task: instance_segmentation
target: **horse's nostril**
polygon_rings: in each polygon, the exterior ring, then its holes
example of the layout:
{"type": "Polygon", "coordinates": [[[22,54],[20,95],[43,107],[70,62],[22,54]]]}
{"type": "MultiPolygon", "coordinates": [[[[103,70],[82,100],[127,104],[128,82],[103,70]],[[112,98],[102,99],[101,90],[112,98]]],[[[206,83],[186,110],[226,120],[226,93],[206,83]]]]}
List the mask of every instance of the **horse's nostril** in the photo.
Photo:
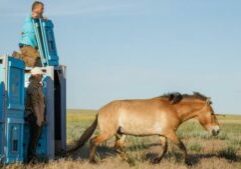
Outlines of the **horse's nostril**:
{"type": "Polygon", "coordinates": [[[218,130],[213,129],[212,132],[213,137],[214,136],[218,135],[220,131],[218,130]]]}

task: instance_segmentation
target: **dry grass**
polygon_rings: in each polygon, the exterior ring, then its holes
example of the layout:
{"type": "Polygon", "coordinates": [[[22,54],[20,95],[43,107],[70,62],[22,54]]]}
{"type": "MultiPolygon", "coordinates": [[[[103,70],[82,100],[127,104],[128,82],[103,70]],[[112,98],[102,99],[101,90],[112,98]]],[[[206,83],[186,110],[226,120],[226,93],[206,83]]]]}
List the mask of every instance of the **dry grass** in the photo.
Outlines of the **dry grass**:
{"type": "MultiPolygon", "coordinates": [[[[98,148],[98,152],[97,156],[99,163],[95,165],[88,163],[88,145],[79,150],[75,153],[65,158],[59,158],[48,163],[45,163],[33,165],[25,165],[17,164],[5,166],[1,168],[12,169],[77,169],[125,169],[129,168],[138,169],[155,169],[159,168],[166,169],[212,169],[241,169],[241,116],[218,116],[221,126],[222,132],[216,137],[209,136],[207,132],[203,130],[199,124],[193,120],[183,124],[178,131],[178,135],[182,139],[188,150],[189,158],[192,163],[192,166],[188,166],[183,163],[183,157],[179,149],[171,143],[169,143],[169,149],[167,154],[159,165],[152,165],[149,161],[159,153],[161,149],[156,143],[158,142],[158,137],[141,137],[143,138],[129,136],[127,137],[126,146],[126,152],[127,152],[125,160],[118,155],[113,148],[113,138],[98,148]]],[[[88,127],[95,117],[95,111],[87,110],[69,110],[67,118],[67,124],[68,142],[69,146],[79,137],[84,130],[88,127]]]]}

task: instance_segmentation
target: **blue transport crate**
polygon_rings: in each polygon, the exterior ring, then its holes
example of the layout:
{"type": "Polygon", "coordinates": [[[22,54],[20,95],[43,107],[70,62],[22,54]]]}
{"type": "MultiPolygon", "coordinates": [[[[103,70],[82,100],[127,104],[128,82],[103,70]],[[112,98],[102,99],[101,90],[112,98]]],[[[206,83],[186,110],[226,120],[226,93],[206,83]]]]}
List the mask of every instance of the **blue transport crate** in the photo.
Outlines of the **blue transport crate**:
{"type": "Polygon", "coordinates": [[[59,64],[59,58],[57,52],[54,34],[53,27],[54,29],[54,26],[51,20],[41,19],[35,19],[33,22],[37,39],[38,46],[41,58],[42,64],[44,66],[58,66],[59,64]]]}
{"type": "MultiPolygon", "coordinates": [[[[1,163],[8,164],[8,163],[23,162],[26,160],[28,142],[29,140],[29,126],[24,120],[24,111],[25,89],[28,85],[28,79],[30,75],[30,68],[24,69],[24,63],[20,60],[9,57],[0,57],[0,129],[0,157],[1,163]]],[[[45,123],[38,143],[37,154],[44,159],[53,159],[56,152],[58,152],[66,149],[66,73],[65,66],[48,66],[42,68],[45,73],[43,80],[43,91],[46,98],[46,123],[45,123]]]]}
{"type": "MultiPolygon", "coordinates": [[[[43,85],[43,90],[45,98],[46,108],[45,114],[46,122],[43,128],[38,144],[37,151],[37,155],[45,159],[53,159],[56,152],[60,152],[66,149],[66,72],[65,74],[66,68],[63,66],[48,66],[46,67],[42,67],[44,74],[42,83],[43,85]]],[[[29,127],[27,123],[25,123],[25,132],[24,136],[26,139],[24,144],[25,146],[25,158],[26,156],[27,148],[29,137],[29,127]]],[[[25,73],[25,87],[27,87],[29,83],[28,78],[29,80],[30,74],[30,69],[27,69],[25,73]]]]}
{"type": "Polygon", "coordinates": [[[4,164],[19,162],[23,162],[23,147],[24,115],[24,75],[25,65],[23,61],[9,56],[1,56],[0,59],[0,108],[0,151],[1,163],[6,163],[4,164]]]}

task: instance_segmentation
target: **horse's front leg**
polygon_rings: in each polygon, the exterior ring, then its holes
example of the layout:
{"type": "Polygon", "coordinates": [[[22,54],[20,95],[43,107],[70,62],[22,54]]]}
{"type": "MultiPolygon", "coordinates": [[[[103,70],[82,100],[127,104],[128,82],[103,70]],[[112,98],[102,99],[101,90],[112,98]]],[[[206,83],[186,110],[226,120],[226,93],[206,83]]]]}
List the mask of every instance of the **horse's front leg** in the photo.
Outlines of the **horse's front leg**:
{"type": "Polygon", "coordinates": [[[187,151],[185,146],[182,141],[178,138],[175,132],[172,132],[168,134],[167,137],[169,140],[170,140],[181,149],[184,154],[185,163],[188,164],[189,164],[187,151]]]}

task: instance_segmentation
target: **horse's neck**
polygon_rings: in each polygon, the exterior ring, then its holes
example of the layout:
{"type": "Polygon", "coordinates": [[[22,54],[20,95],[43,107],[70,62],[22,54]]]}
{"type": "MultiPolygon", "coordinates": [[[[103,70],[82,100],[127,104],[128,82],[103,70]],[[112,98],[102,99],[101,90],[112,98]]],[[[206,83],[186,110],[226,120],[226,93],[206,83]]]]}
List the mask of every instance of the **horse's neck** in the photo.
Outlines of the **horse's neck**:
{"type": "Polygon", "coordinates": [[[191,103],[187,103],[185,104],[190,104],[190,106],[184,105],[185,109],[184,107],[184,110],[178,112],[180,120],[183,122],[196,117],[201,109],[202,109],[204,105],[199,102],[200,103],[196,102],[189,102],[191,103]]]}

